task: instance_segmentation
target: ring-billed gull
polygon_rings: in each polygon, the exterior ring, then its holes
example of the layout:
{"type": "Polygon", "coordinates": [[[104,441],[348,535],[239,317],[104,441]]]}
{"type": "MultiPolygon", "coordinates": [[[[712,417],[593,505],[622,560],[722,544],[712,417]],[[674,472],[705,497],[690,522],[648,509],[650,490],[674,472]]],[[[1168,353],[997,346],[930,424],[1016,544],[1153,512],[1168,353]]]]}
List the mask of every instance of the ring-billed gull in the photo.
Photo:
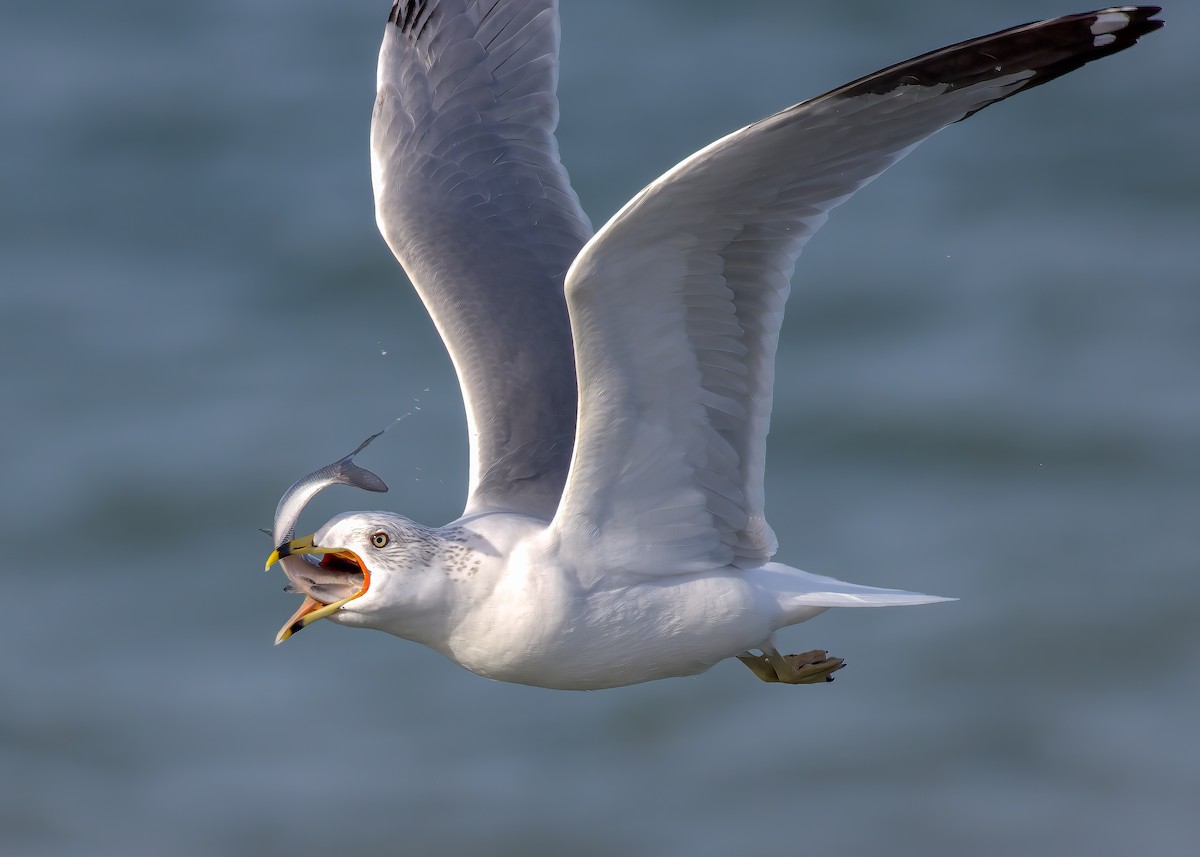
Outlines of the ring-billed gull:
{"type": "Polygon", "coordinates": [[[1128,47],[1161,25],[1158,7],[1121,6],[1033,23],[947,47],[884,69],[736,131],[689,157],[640,192],[593,236],[561,164],[555,138],[559,27],[555,0],[409,0],[392,4],[382,47],[370,139],[378,226],[426,305],[453,359],[465,401],[471,447],[469,492],[463,516],[444,527],[430,528],[388,511],[340,514],[307,538],[292,539],[295,520],[311,495],[336,482],[385,491],[380,479],[346,458],[299,481],[279,502],[273,555],[306,599],[276,641],[323,617],[349,627],[375,628],[431,647],[473,672],[500,680],[564,689],[596,689],[702,672],[723,659],[739,656],[761,679],[795,684],[827,681],[842,662],[820,650],[784,657],[771,635],[833,607],[912,605],[945,600],[919,593],[854,585],[771,562],[778,543],[764,515],[765,456],[777,341],[795,259],[832,210],[935,132],[989,105],[1128,47]]]}

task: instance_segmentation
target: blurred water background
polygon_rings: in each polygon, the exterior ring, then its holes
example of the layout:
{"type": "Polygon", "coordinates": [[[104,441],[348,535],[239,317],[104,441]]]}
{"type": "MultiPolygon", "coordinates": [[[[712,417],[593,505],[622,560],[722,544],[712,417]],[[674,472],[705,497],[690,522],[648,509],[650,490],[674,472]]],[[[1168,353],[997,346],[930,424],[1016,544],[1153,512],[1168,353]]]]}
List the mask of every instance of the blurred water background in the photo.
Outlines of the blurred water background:
{"type": "MultiPolygon", "coordinates": [[[[402,411],[415,414],[361,458],[393,487],[383,501],[343,489],[327,492],[303,523],[374,501],[432,525],[456,518],[464,493],[467,448],[457,384],[432,327],[374,228],[366,148],[376,54],[388,1],[11,3],[0,18],[0,275],[4,617],[0,633],[0,851],[7,855],[689,855],[1192,855],[1200,832],[1200,241],[1199,5],[1170,3],[1167,28],[1136,47],[949,128],[840,210],[802,257],[780,354],[767,490],[784,562],[857,581],[960,596],[958,604],[892,611],[836,611],[786,633],[791,649],[828,648],[851,664],[829,687],[767,687],[731,661],[703,676],[599,693],[554,692],[486,682],[414,644],[322,623],[277,649],[271,637],[296,604],[261,567],[276,498],[298,476],[341,455],[402,411]]],[[[664,169],[726,131],[894,61],[1005,26],[1086,8],[1059,0],[812,3],[795,0],[564,0],[561,148],[574,182],[596,225],[664,169]]]]}

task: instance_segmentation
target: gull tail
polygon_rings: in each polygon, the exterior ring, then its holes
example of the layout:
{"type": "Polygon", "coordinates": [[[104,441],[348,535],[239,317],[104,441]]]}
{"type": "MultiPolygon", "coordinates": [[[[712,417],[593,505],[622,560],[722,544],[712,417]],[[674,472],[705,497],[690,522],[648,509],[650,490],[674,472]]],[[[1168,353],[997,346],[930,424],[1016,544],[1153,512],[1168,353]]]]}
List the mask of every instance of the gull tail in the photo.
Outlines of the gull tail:
{"type": "Polygon", "coordinates": [[[880,588],[852,583],[829,577],[813,574],[778,563],[769,563],[763,566],[745,571],[747,578],[773,595],[777,599],[791,625],[809,618],[831,607],[877,607],[918,605],[958,600],[953,598],[897,589],[880,588]]]}

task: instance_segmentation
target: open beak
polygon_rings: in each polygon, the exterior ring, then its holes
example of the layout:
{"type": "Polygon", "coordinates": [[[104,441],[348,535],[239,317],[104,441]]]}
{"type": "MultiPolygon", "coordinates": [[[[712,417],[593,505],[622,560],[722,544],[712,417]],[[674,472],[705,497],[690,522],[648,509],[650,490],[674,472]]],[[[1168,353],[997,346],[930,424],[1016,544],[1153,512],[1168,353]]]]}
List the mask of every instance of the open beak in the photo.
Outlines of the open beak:
{"type": "Polygon", "coordinates": [[[319,555],[323,557],[320,566],[334,565],[351,566],[363,575],[363,582],[358,591],[348,597],[326,604],[307,594],[301,606],[282,627],[276,637],[274,645],[278,645],[303,628],[334,613],[348,602],[363,595],[369,587],[370,577],[368,570],[355,553],[348,550],[316,546],[312,535],[281,544],[268,558],[266,565],[267,571],[277,562],[290,556],[305,555],[319,555]]]}

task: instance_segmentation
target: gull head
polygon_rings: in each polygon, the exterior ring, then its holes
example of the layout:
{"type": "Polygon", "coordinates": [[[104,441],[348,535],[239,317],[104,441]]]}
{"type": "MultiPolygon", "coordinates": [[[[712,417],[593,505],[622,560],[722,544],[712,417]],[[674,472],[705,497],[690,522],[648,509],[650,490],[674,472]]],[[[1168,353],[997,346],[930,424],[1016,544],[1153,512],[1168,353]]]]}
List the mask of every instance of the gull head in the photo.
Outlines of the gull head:
{"type": "Polygon", "coordinates": [[[267,559],[267,568],[282,560],[291,590],[302,592],[307,598],[280,630],[276,638],[276,645],[319,619],[328,618],[339,624],[388,630],[407,615],[417,618],[423,611],[436,610],[442,594],[441,575],[435,572],[439,541],[432,531],[400,515],[383,511],[346,513],[333,518],[313,534],[284,543],[267,559]]]}

